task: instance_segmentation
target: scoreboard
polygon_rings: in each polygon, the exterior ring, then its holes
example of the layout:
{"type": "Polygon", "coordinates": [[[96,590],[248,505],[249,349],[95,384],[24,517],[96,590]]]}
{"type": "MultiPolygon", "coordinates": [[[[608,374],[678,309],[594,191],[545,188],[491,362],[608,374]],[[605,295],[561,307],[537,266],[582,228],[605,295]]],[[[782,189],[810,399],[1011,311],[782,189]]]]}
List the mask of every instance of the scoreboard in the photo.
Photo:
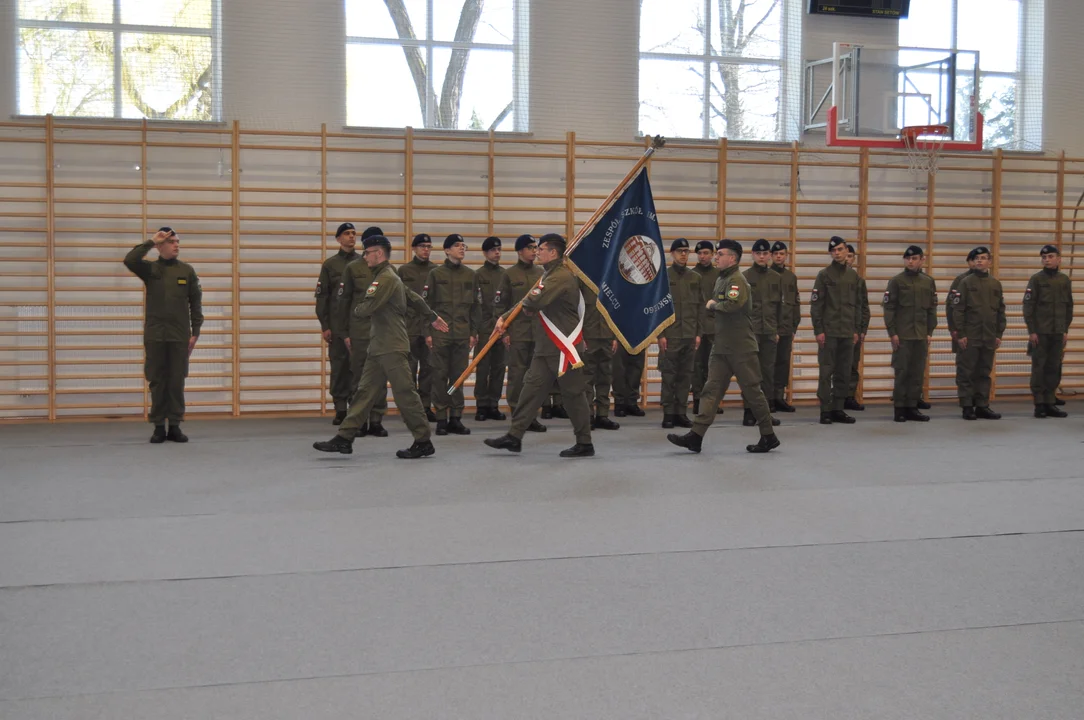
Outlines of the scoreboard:
{"type": "Polygon", "coordinates": [[[894,19],[902,19],[908,16],[910,0],[810,0],[809,13],[814,14],[842,15],[866,17],[876,17],[894,19]]]}

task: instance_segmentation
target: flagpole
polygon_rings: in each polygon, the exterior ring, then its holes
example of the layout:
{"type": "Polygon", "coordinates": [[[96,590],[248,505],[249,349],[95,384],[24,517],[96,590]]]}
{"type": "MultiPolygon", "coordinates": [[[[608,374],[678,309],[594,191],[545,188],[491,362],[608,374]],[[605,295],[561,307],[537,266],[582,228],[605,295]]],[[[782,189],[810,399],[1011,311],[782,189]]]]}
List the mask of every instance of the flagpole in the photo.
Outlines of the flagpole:
{"type": "MultiPolygon", "coordinates": [[[[565,257],[572,252],[598,220],[609,208],[629,183],[657,150],[665,145],[665,138],[657,135],[652,138],[652,143],[586,223],[582,225],[572,241],[566,246],[565,257]]],[[[476,352],[473,360],[448,390],[447,394],[451,395],[463,384],[496,342],[500,339],[501,335],[494,331],[482,349],[476,352]]],[[[511,324],[522,310],[522,299],[509,311],[505,327],[511,324]]]]}

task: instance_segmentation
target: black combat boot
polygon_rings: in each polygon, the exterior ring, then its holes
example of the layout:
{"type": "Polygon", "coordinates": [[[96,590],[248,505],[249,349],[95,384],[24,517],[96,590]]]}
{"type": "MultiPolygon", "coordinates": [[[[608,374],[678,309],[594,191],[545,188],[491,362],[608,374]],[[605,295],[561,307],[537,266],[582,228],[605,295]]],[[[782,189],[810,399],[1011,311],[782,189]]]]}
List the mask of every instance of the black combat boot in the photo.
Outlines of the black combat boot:
{"type": "Polygon", "coordinates": [[[152,435],[150,438],[149,442],[153,444],[160,444],[166,441],[167,433],[164,425],[155,425],[152,435]]]}
{"type": "Polygon", "coordinates": [[[505,413],[501,412],[497,406],[491,406],[485,409],[486,418],[489,419],[502,421],[508,419],[505,413]]]}
{"type": "Polygon", "coordinates": [[[483,441],[488,446],[495,449],[504,449],[516,453],[521,452],[522,447],[521,440],[509,434],[504,435],[496,438],[488,438],[483,441]]]}
{"type": "Polygon", "coordinates": [[[831,419],[833,423],[854,424],[857,420],[842,410],[833,410],[831,413],[831,419]]]}
{"type": "Polygon", "coordinates": [[[930,420],[930,416],[920,413],[917,408],[905,408],[906,419],[912,421],[927,422],[930,420]]]}
{"type": "Polygon", "coordinates": [[[1002,416],[1001,414],[993,411],[987,406],[975,408],[975,414],[978,419],[999,420],[1002,416]]]}
{"type": "Polygon", "coordinates": [[[346,417],[348,411],[344,410],[337,410],[331,423],[336,426],[340,425],[346,417]]]}
{"type": "Polygon", "coordinates": [[[439,436],[444,436],[448,435],[448,421],[443,419],[437,420],[435,434],[439,436]]]}
{"type": "Polygon", "coordinates": [[[617,417],[626,417],[628,413],[627,414],[626,406],[622,404],[615,404],[614,409],[614,415],[617,417]]]}
{"type": "Polygon", "coordinates": [[[750,427],[755,426],[757,422],[752,410],[749,408],[745,408],[743,416],[743,426],[750,427]]]}
{"type": "Polygon", "coordinates": [[[469,435],[471,431],[463,425],[460,417],[452,417],[448,422],[447,427],[447,431],[449,434],[462,435],[469,435]]]}
{"type": "Polygon", "coordinates": [[[844,410],[860,411],[864,411],[865,406],[859,402],[855,398],[851,397],[845,399],[844,406],[844,410]]]}
{"type": "Polygon", "coordinates": [[[1054,405],[1059,406],[1063,406],[1067,403],[1064,399],[1056,397],[1054,403],[1054,405]]]}
{"type": "Polygon", "coordinates": [[[664,414],[662,422],[661,427],[665,429],[674,429],[675,425],[672,414],[664,414]]]}
{"type": "Polygon", "coordinates": [[[696,453],[701,453],[703,437],[692,431],[683,435],[673,434],[667,434],[668,441],[675,445],[685,448],[696,453]]]}
{"type": "Polygon", "coordinates": [[[553,410],[552,406],[543,406],[540,413],[541,419],[546,419],[548,420],[553,418],[553,410]]]}
{"type": "Polygon", "coordinates": [[[770,435],[762,435],[759,442],[754,445],[747,445],[746,448],[748,453],[766,453],[780,445],[780,442],[774,433],[770,435]]]}
{"type": "Polygon", "coordinates": [[[425,410],[425,414],[428,422],[432,423],[437,422],[437,418],[432,408],[427,407],[425,410]]]}
{"type": "Polygon", "coordinates": [[[542,424],[536,419],[534,419],[527,428],[527,431],[532,432],[536,432],[543,433],[548,431],[548,427],[542,424]]]}
{"type": "Polygon", "coordinates": [[[974,406],[966,406],[962,408],[962,416],[964,420],[976,420],[977,418],[976,412],[974,406]]]}
{"type": "Polygon", "coordinates": [[[1058,418],[1063,418],[1068,417],[1068,413],[1060,409],[1054,404],[1046,404],[1046,412],[1048,416],[1058,418]]]}
{"type": "Polygon", "coordinates": [[[620,428],[620,424],[613,421],[607,417],[595,417],[592,422],[592,429],[617,430],[620,428]]]}
{"type": "Polygon", "coordinates": [[[635,404],[627,405],[626,408],[628,415],[638,417],[644,417],[646,413],[642,408],[635,404]]]}
{"type": "Polygon", "coordinates": [[[376,437],[388,437],[388,432],[383,426],[381,422],[370,422],[365,430],[365,435],[376,437]]]}
{"type": "Polygon", "coordinates": [[[788,403],[783,399],[778,399],[775,401],[776,407],[776,411],[780,412],[791,413],[796,411],[794,407],[788,403]]]}
{"type": "Polygon", "coordinates": [[[716,408],[716,415],[720,415],[724,414],[724,409],[721,405],[716,408]]]}
{"type": "Polygon", "coordinates": [[[487,408],[481,407],[483,406],[478,406],[475,415],[475,421],[478,422],[484,421],[488,419],[487,408]]]}
{"type": "Polygon", "coordinates": [[[771,421],[772,426],[780,426],[782,421],[772,416],[771,421]]]}
{"type": "Polygon", "coordinates": [[[1046,405],[1041,403],[1037,403],[1034,407],[1034,418],[1046,418],[1048,414],[1046,405]]]}
{"type": "Polygon", "coordinates": [[[560,452],[559,456],[563,458],[593,457],[595,454],[593,444],[589,443],[581,443],[577,442],[574,446],[560,452]]]}
{"type": "Polygon", "coordinates": [[[821,411],[819,422],[826,425],[833,424],[832,415],[831,411],[821,411]]]}
{"type": "Polygon", "coordinates": [[[435,453],[435,449],[431,441],[426,440],[424,441],[415,441],[409,448],[396,451],[396,457],[403,459],[414,459],[431,456],[435,453]]]}
{"type": "Polygon", "coordinates": [[[189,439],[181,430],[179,426],[171,423],[166,437],[167,440],[179,443],[187,443],[189,439]]]}
{"type": "Polygon", "coordinates": [[[693,415],[699,415],[700,401],[698,398],[693,400],[693,415]]]}
{"type": "Polygon", "coordinates": [[[920,399],[917,404],[917,409],[922,410],[928,410],[932,408],[932,405],[924,400],[925,399],[920,399]]]}
{"type": "Polygon", "coordinates": [[[673,415],[672,418],[675,426],[683,428],[691,428],[693,423],[686,415],[673,415]]]}
{"type": "Polygon", "coordinates": [[[909,419],[907,412],[908,408],[898,407],[894,407],[894,422],[905,422],[909,419]]]}
{"type": "Polygon", "coordinates": [[[314,449],[324,452],[347,454],[352,454],[352,442],[345,439],[338,435],[332,437],[329,441],[317,442],[313,444],[314,449]]]}
{"type": "Polygon", "coordinates": [[[552,410],[552,414],[554,418],[563,419],[569,419],[567,412],[563,406],[553,406],[552,410]]]}

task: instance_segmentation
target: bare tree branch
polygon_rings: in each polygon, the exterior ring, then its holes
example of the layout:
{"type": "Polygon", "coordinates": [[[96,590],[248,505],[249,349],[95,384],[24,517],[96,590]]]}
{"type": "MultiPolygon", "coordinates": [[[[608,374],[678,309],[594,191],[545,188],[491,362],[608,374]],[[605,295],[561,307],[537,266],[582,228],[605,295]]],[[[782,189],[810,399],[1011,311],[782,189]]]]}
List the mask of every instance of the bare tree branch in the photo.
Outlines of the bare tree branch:
{"type": "MultiPolygon", "coordinates": [[[[452,50],[442,89],[439,109],[438,126],[453,129],[457,127],[463,86],[467,64],[469,60],[470,50],[457,48],[452,50]]],[[[473,38],[480,20],[484,0],[466,0],[461,11],[455,37],[455,42],[470,42],[473,38]]]]}
{"type": "Polygon", "coordinates": [[[496,130],[498,126],[502,123],[513,110],[514,105],[514,101],[508,103],[506,107],[499,113],[494,121],[490,124],[489,130],[496,130]]]}
{"type": "MultiPolygon", "coordinates": [[[[403,51],[410,71],[414,81],[423,117],[426,113],[427,101],[436,107],[436,94],[428,93],[427,71],[425,62],[418,47],[403,45],[403,51]]],[[[384,0],[400,40],[416,40],[416,36],[403,0],[384,0]]]]}

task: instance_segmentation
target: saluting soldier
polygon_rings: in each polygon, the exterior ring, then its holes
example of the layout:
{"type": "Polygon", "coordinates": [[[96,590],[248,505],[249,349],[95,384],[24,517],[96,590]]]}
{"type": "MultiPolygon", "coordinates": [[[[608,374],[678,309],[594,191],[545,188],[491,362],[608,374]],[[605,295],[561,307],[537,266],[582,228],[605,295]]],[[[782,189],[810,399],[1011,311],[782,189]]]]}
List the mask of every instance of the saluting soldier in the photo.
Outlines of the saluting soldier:
{"type": "MultiPolygon", "coordinates": [[[[483,266],[474,271],[476,298],[480,314],[480,324],[477,334],[483,341],[475,344],[475,355],[491,334],[497,317],[511,307],[510,297],[502,297],[505,271],[500,265],[502,244],[499,237],[491,236],[482,241],[482,250],[485,260],[483,266]]],[[[495,420],[504,420],[507,416],[498,409],[503,391],[506,363],[506,346],[499,342],[494,344],[477,366],[475,372],[475,383],[476,421],[495,420]]]]}
{"type": "MultiPolygon", "coordinates": [[[[356,316],[353,311],[364,300],[364,294],[373,281],[373,270],[359,257],[347,264],[342,274],[342,278],[333,298],[333,316],[338,316],[335,324],[348,327],[346,343],[350,359],[349,372],[356,385],[352,390],[351,405],[359,393],[357,381],[361,378],[369,352],[371,323],[369,319],[356,316]]],[[[373,406],[372,411],[359,431],[359,435],[370,435],[385,438],[388,434],[381,421],[387,410],[386,390],[373,406]]],[[[362,232],[361,240],[382,234],[380,227],[371,227],[362,232]]]]}
{"type": "Polygon", "coordinates": [[[315,307],[323,338],[327,344],[330,363],[330,392],[334,402],[335,414],[332,424],[339,425],[345,417],[355,383],[350,370],[350,355],[346,343],[348,336],[347,317],[332,312],[333,294],[339,289],[345,267],[359,256],[355,253],[356,229],[352,223],[343,222],[336,231],[336,239],[340,246],[339,251],[323,262],[315,292],[315,307]]]}
{"type": "MultiPolygon", "coordinates": [[[[492,448],[520,452],[522,439],[556,379],[566,403],[566,408],[575,433],[576,445],[560,452],[560,457],[588,457],[594,455],[591,433],[590,415],[585,392],[585,379],[582,364],[569,364],[574,348],[576,353],[584,352],[583,342],[572,346],[583,318],[584,301],[579,282],[563,262],[567,243],[559,234],[547,234],[541,238],[538,255],[546,274],[523,300],[523,310],[539,314],[539,321],[549,321],[547,339],[537,345],[512,417],[509,432],[497,438],[488,438],[483,442],[492,448]]],[[[504,332],[508,312],[497,320],[496,331],[504,332]]]]}
{"type": "Polygon", "coordinates": [[[732,376],[736,377],[744,400],[752,410],[760,429],[761,437],[757,444],[745,446],[749,453],[765,453],[779,446],[780,442],[774,432],[773,425],[778,424],[771,416],[761,385],[757,338],[753,328],[752,311],[752,294],[746,278],[738,269],[743,247],[736,241],[725,239],[719,242],[715,263],[720,270],[712,298],[705,306],[712,313],[715,326],[715,341],[709,367],[709,376],[703,392],[701,411],[696,417],[692,429],[684,435],[670,434],[666,438],[672,443],[698,453],[702,450],[704,436],[716,417],[715,408],[728,387],[732,376]]]}
{"type": "Polygon", "coordinates": [[[832,263],[817,274],[810,300],[813,330],[819,346],[818,355],[819,371],[818,396],[821,405],[820,424],[831,424],[835,422],[850,424],[856,421],[844,411],[844,404],[849,392],[851,369],[854,345],[858,340],[861,317],[858,298],[860,283],[857,273],[846,265],[847,249],[845,241],[836,235],[828,241],[832,263]]]}
{"type": "Polygon", "coordinates": [[[890,279],[883,298],[884,320],[892,347],[892,367],[894,371],[893,405],[895,422],[928,421],[930,417],[919,412],[929,348],[936,325],[937,294],[934,280],[922,271],[924,256],[923,249],[912,244],[903,253],[905,270],[890,279]]]}
{"type": "MultiPolygon", "coordinates": [[[[428,325],[424,318],[415,317],[409,309],[407,319],[410,344],[410,369],[420,398],[429,422],[436,422],[436,417],[431,408],[431,390],[432,378],[430,352],[426,340],[428,334],[428,325]]],[[[412,240],[413,257],[410,261],[398,267],[397,272],[404,283],[411,291],[420,296],[424,294],[429,272],[437,265],[430,261],[432,242],[430,235],[425,233],[418,233],[412,240]]]]}
{"type": "Polygon", "coordinates": [[[777,343],[776,360],[773,375],[774,398],[769,399],[770,409],[774,412],[795,412],[795,408],[786,401],[786,392],[791,380],[793,340],[801,321],[800,295],[797,276],[788,267],[788,247],[783,241],[777,241],[771,246],[772,258],[772,270],[780,274],[782,283],[782,306],[778,331],[779,339],[777,343]]]}
{"type": "Polygon", "coordinates": [[[674,322],[660,334],[657,341],[660,350],[659,365],[661,376],[661,401],[663,413],[662,428],[680,427],[687,428],[692,427],[692,421],[687,417],[688,399],[693,377],[695,355],[700,341],[700,321],[702,308],[700,283],[702,277],[688,268],[689,242],[684,237],[672,241],[670,252],[672,261],[667,270],[674,311],[674,322]]]}
{"type": "Polygon", "coordinates": [[[580,288],[584,299],[585,312],[582,331],[586,349],[580,354],[584,364],[585,392],[591,414],[591,429],[618,430],[620,425],[609,418],[612,359],[617,346],[614,333],[598,308],[597,294],[592,291],[583,280],[579,279],[580,288]]]}
{"type": "MultiPolygon", "coordinates": [[[[758,345],[763,392],[771,408],[771,399],[775,397],[774,376],[779,337],[778,331],[783,311],[782,296],[782,276],[770,269],[772,257],[770,245],[766,239],[758,239],[752,246],[754,264],[742,273],[749,285],[752,302],[751,321],[758,345]]],[[[743,425],[752,426],[758,424],[750,407],[747,402],[744,409],[743,425]]]]}
{"type": "MultiPolygon", "coordinates": [[[[849,385],[849,393],[844,404],[844,410],[864,411],[865,406],[856,399],[860,378],[860,369],[863,346],[870,322],[871,316],[868,295],[868,289],[865,279],[859,274],[858,300],[859,304],[859,318],[858,338],[854,346],[853,351],[849,385]]],[[[847,244],[847,266],[856,270],[857,256],[853,244],[847,244]]]]}
{"type": "Polygon", "coordinates": [[[328,441],[314,443],[312,447],[323,452],[352,453],[353,439],[371,415],[373,406],[385,396],[388,382],[401,417],[415,439],[410,448],[396,451],[396,456],[403,459],[413,459],[433,455],[435,451],[430,438],[430,430],[420,398],[414,386],[414,379],[409,363],[409,340],[407,326],[408,307],[415,317],[420,317],[442,332],[448,329],[446,322],[429,309],[421,297],[409,290],[389,263],[391,242],[381,234],[364,239],[363,259],[373,272],[373,279],[364,293],[364,298],[353,310],[354,317],[371,322],[371,338],[368,357],[358,384],[358,392],[336,435],[328,441]]]}
{"type": "Polygon", "coordinates": [[[432,374],[431,395],[433,399],[437,421],[436,434],[440,436],[449,434],[468,435],[471,431],[462,424],[462,416],[465,404],[462,386],[458,387],[450,397],[446,391],[467,367],[470,350],[476,345],[477,329],[480,323],[480,309],[475,290],[474,271],[462,264],[467,250],[463,236],[454,233],[447,236],[443,244],[446,255],[445,264],[431,269],[427,282],[427,292],[422,298],[449,324],[449,330],[430,334],[426,341],[431,353],[432,374]]]}
{"type": "Polygon", "coordinates": [[[1067,417],[1067,413],[1057,407],[1055,394],[1061,381],[1063,354],[1068,341],[1068,331],[1073,319],[1074,306],[1070,278],[1059,270],[1061,257],[1059,249],[1053,245],[1045,245],[1040,252],[1043,269],[1030,278],[1023,298],[1023,313],[1029,335],[1028,347],[1032,365],[1030,383],[1035,405],[1035,417],[1067,417]]]}
{"type": "Polygon", "coordinates": [[[981,246],[973,250],[975,262],[973,272],[962,281],[953,300],[955,320],[957,324],[959,352],[956,383],[964,420],[987,419],[996,420],[1002,417],[989,407],[991,377],[996,351],[1000,346],[1007,321],[1002,285],[989,271],[992,257],[988,248],[981,246]]]}
{"type": "MultiPolygon", "coordinates": [[[[695,354],[693,380],[691,389],[693,400],[693,414],[698,415],[700,398],[707,376],[707,371],[714,339],[714,320],[706,309],[706,303],[713,297],[715,282],[720,272],[714,265],[715,245],[710,241],[702,240],[697,242],[694,249],[698,260],[692,270],[700,276],[701,299],[700,304],[700,324],[701,340],[695,354]]],[[[721,407],[717,412],[722,412],[721,407]]]]}
{"type": "Polygon", "coordinates": [[[149,385],[151,400],[148,419],[154,427],[150,442],[158,444],[168,440],[183,443],[189,438],[179,429],[185,413],[184,385],[188,370],[188,360],[197,342],[204,319],[202,311],[202,291],[198,277],[193,267],[179,260],[179,236],[169,227],[162,227],[152,238],[129,251],[124,259],[125,266],[145,283],[146,291],[144,329],[143,337],[145,353],[144,372],[149,385]],[[152,248],[157,248],[159,255],[154,263],[143,259],[152,248]]]}
{"type": "MultiPolygon", "coordinates": [[[[528,315],[510,326],[503,341],[507,351],[507,388],[506,397],[510,408],[514,414],[519,395],[536,346],[536,342],[545,338],[537,319],[528,315]]],[[[543,273],[543,269],[535,264],[538,248],[535,238],[527,233],[518,237],[514,245],[517,255],[517,263],[506,270],[501,291],[503,300],[507,297],[508,309],[520,302],[534,286],[543,273]]],[[[546,427],[535,418],[528,426],[528,431],[545,432],[546,427]]]]}

